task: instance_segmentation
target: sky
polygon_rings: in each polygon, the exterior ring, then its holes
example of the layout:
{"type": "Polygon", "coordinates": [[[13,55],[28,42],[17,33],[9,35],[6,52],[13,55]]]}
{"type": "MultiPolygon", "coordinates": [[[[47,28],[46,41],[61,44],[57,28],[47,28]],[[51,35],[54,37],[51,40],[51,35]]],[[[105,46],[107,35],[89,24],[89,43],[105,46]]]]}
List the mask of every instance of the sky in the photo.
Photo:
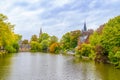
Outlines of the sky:
{"type": "Polygon", "coordinates": [[[42,31],[48,33],[48,34],[58,36],[56,37],[61,38],[63,34],[64,34],[69,31],[77,30],[79,29],[80,31],[83,27],[84,22],[86,22],[87,28],[90,29],[96,29],[101,25],[107,22],[108,22],[108,20],[115,17],[116,16],[120,15],[120,0],[1,0],[0,3],[0,13],[1,13],[5,14],[8,18],[9,19],[8,21],[15,25],[15,27],[14,32],[22,35],[23,39],[30,39],[33,34],[39,35],[40,29],[41,27],[42,29],[42,31]]]}

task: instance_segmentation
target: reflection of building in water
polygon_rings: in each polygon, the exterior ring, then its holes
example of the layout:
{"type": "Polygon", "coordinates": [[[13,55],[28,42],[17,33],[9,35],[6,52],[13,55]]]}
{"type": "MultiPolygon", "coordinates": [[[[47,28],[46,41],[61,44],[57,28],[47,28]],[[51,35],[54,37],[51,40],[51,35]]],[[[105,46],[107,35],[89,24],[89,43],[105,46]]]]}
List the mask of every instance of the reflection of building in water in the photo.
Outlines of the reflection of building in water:
{"type": "Polygon", "coordinates": [[[83,43],[89,43],[89,39],[88,41],[90,35],[94,32],[93,31],[92,29],[87,30],[86,22],[84,22],[84,26],[81,32],[81,35],[78,40],[78,45],[82,44],[83,43]]]}

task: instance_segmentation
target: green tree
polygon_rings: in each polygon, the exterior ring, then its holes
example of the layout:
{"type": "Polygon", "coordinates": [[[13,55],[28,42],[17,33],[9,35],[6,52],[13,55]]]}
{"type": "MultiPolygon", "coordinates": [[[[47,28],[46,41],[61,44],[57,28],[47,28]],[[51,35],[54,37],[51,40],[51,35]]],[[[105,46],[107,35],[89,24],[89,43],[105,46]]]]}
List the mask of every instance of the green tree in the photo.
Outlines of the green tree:
{"type": "Polygon", "coordinates": [[[63,50],[68,50],[73,49],[77,46],[78,40],[78,39],[80,36],[80,30],[76,30],[74,31],[68,32],[62,36],[62,37],[60,41],[61,46],[63,50]]]}
{"type": "Polygon", "coordinates": [[[119,62],[118,58],[119,60],[119,54],[118,56],[120,49],[120,16],[118,16],[114,18],[109,20],[108,23],[106,23],[102,33],[101,42],[102,45],[108,53],[109,59],[112,60],[110,61],[114,63],[119,62]]]}
{"type": "Polygon", "coordinates": [[[115,47],[120,47],[120,16],[118,16],[114,18],[109,20],[107,24],[106,22],[104,29],[103,30],[101,41],[101,43],[106,50],[109,51],[113,49],[115,47]]]}
{"type": "Polygon", "coordinates": [[[18,47],[17,45],[19,40],[19,35],[14,33],[13,29],[14,30],[14,25],[11,24],[10,22],[7,21],[8,19],[7,16],[5,16],[6,15],[0,14],[0,49],[1,47],[6,50],[7,52],[15,52],[19,50],[16,50],[16,49],[19,49],[17,48],[18,47]],[[15,45],[16,44],[16,46],[15,45]],[[17,46],[17,47],[16,46],[17,46]],[[15,50],[14,49],[15,49],[15,50]],[[11,50],[11,51],[10,50],[11,50]]]}
{"type": "Polygon", "coordinates": [[[94,46],[99,45],[101,40],[101,34],[99,34],[96,32],[94,32],[93,35],[90,36],[90,44],[94,46]]]}
{"type": "Polygon", "coordinates": [[[97,60],[98,58],[102,61],[99,62],[106,62],[108,57],[110,61],[110,62],[114,63],[118,63],[119,61],[119,54],[118,56],[120,49],[120,16],[118,16],[114,18],[109,20],[107,23],[97,29],[96,33],[95,31],[94,33],[90,38],[90,43],[95,46],[96,46],[96,54],[97,52],[96,56],[97,60]]]}
{"type": "Polygon", "coordinates": [[[56,37],[54,38],[54,37],[50,38],[49,34],[45,33],[42,33],[38,39],[36,35],[33,35],[31,38],[30,44],[31,46],[31,51],[42,51],[47,52],[49,48],[49,43],[53,41],[51,40],[54,39],[52,38],[56,39],[56,37]]]}
{"type": "Polygon", "coordinates": [[[37,35],[33,35],[32,34],[31,41],[36,41],[37,43],[38,40],[37,35]]]}
{"type": "Polygon", "coordinates": [[[49,45],[53,45],[51,44],[58,42],[58,38],[55,36],[50,36],[49,43],[49,45]]]}
{"type": "Polygon", "coordinates": [[[39,43],[40,43],[44,40],[48,40],[50,38],[49,34],[45,33],[42,33],[39,39],[39,43]]]}
{"type": "Polygon", "coordinates": [[[22,41],[22,44],[29,44],[29,41],[26,39],[22,41]]]}
{"type": "Polygon", "coordinates": [[[80,37],[80,30],[74,30],[76,31],[71,31],[70,34],[70,44],[71,48],[75,48],[76,47],[78,42],[78,38],[80,37]]]}
{"type": "Polygon", "coordinates": [[[44,40],[40,43],[41,47],[42,51],[43,51],[47,52],[48,50],[49,45],[48,40],[44,40]]]}
{"type": "Polygon", "coordinates": [[[31,51],[34,52],[41,51],[42,49],[40,43],[39,43],[35,41],[31,41],[30,45],[31,47],[31,51]]]}
{"type": "Polygon", "coordinates": [[[60,41],[61,46],[63,50],[66,50],[70,49],[70,32],[67,32],[67,33],[63,35],[60,41]]]}

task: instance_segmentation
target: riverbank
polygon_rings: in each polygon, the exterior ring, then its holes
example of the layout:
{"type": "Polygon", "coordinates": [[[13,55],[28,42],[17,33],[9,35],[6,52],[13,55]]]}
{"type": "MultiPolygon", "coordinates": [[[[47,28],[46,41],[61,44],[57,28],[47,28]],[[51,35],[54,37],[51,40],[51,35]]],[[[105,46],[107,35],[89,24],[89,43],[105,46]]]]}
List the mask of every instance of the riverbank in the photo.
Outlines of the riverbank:
{"type": "Polygon", "coordinates": [[[4,51],[0,51],[0,56],[3,56],[7,54],[8,53],[4,51]]]}

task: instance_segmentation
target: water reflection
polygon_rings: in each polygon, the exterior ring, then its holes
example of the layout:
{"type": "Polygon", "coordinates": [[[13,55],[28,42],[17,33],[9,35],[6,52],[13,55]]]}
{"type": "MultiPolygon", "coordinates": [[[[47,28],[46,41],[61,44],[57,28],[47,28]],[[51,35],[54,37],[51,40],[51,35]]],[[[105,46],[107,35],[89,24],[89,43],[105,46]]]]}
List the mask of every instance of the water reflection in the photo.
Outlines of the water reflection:
{"type": "Polygon", "coordinates": [[[118,74],[120,73],[120,71],[107,64],[95,64],[94,62],[90,61],[83,60],[77,59],[73,59],[73,56],[67,56],[57,55],[53,55],[45,53],[31,53],[27,52],[25,53],[21,53],[15,54],[10,57],[0,58],[0,80],[119,80],[120,78],[118,74]]]}
{"type": "Polygon", "coordinates": [[[120,80],[120,75],[119,77],[120,71],[120,70],[116,69],[111,65],[107,64],[100,64],[96,63],[95,66],[96,64],[96,71],[99,75],[101,79],[102,80],[120,80]]]}
{"type": "Polygon", "coordinates": [[[9,80],[7,79],[10,73],[11,68],[10,70],[11,66],[11,62],[12,54],[8,54],[10,55],[0,56],[0,80],[9,80]]]}

